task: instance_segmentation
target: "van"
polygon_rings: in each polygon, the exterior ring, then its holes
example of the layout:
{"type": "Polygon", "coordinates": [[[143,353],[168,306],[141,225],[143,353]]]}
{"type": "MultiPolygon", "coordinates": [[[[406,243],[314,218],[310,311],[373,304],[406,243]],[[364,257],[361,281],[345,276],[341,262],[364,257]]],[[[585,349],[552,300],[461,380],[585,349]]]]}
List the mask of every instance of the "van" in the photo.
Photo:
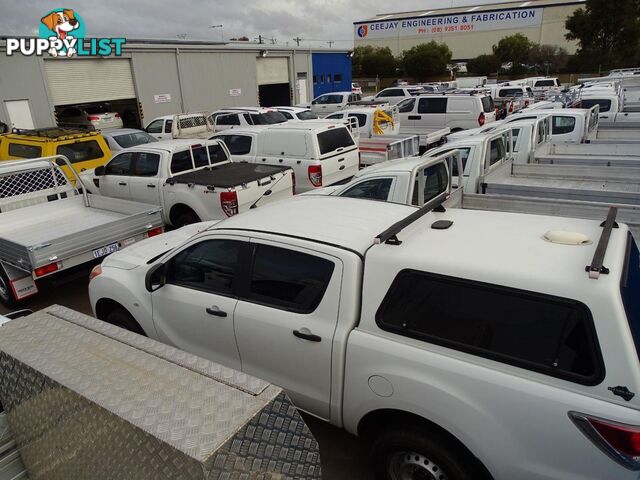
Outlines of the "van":
{"type": "Polygon", "coordinates": [[[491,95],[472,93],[470,94],[439,94],[423,95],[406,99],[399,103],[400,133],[417,134],[423,129],[437,127],[443,128],[447,127],[452,131],[479,127],[496,120],[495,107],[491,95]]]}

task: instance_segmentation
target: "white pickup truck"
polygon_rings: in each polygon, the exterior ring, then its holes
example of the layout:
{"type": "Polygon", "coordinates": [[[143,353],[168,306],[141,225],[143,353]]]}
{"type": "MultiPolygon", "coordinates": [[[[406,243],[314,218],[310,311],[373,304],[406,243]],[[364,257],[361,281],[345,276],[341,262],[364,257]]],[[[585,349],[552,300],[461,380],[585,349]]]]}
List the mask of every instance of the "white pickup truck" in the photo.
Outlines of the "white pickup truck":
{"type": "Polygon", "coordinates": [[[358,171],[359,163],[358,148],[353,136],[345,124],[338,121],[327,121],[310,120],[303,122],[291,122],[284,124],[268,126],[238,128],[217,134],[211,138],[225,142],[234,161],[253,163],[266,166],[272,165],[292,168],[295,173],[296,185],[296,192],[300,193],[341,182],[350,178],[358,171]]]}
{"type": "Polygon", "coordinates": [[[290,197],[293,193],[294,185],[293,172],[289,167],[280,165],[257,165],[241,162],[233,162],[225,145],[217,140],[195,140],[181,139],[156,142],[122,150],[104,166],[86,172],[82,175],[91,192],[105,196],[139,201],[161,206],[164,222],[177,227],[205,220],[217,220],[231,216],[255,206],[257,202],[264,203],[290,197]]]}
{"type": "Polygon", "coordinates": [[[589,108],[595,105],[599,106],[600,125],[605,128],[610,127],[617,127],[640,128],[640,111],[628,111],[625,109],[624,96],[624,91],[619,94],[615,91],[599,90],[583,93],[579,102],[575,107],[584,108],[589,108]]]}
{"type": "Polygon", "coordinates": [[[605,223],[564,218],[442,208],[443,193],[421,208],[338,197],[302,196],[216,223],[192,225],[109,257],[95,272],[88,288],[95,316],[255,376],[260,376],[284,388],[297,407],[369,441],[376,479],[525,480],[637,480],[640,426],[639,308],[636,294],[640,284],[639,253],[627,227],[610,215],[605,223]]]}

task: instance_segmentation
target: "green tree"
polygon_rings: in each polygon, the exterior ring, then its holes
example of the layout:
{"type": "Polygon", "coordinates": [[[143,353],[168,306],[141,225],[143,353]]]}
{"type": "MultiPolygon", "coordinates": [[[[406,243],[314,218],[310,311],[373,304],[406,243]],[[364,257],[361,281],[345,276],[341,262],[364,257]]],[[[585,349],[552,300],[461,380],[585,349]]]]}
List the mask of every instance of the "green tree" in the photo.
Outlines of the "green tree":
{"type": "Polygon", "coordinates": [[[390,77],[395,75],[397,66],[397,62],[390,49],[387,47],[364,46],[355,48],[352,60],[352,73],[354,77],[390,77]]]}
{"type": "Polygon", "coordinates": [[[409,76],[419,80],[426,80],[430,77],[444,74],[447,70],[447,66],[451,61],[452,57],[452,53],[446,44],[429,41],[431,42],[421,44],[403,52],[400,63],[404,72],[409,76]]]}
{"type": "Polygon", "coordinates": [[[629,66],[635,66],[640,58],[637,51],[640,46],[640,0],[587,0],[584,8],[577,9],[574,14],[567,19],[565,26],[568,32],[565,36],[569,40],[578,40],[579,47],[577,54],[576,63],[584,69],[593,71],[599,67],[604,69],[629,66]]]}
{"type": "Polygon", "coordinates": [[[512,74],[523,70],[521,65],[526,63],[528,60],[530,51],[532,47],[532,42],[524,35],[520,33],[509,36],[503,37],[498,43],[492,47],[494,55],[502,62],[512,62],[512,74]]]}
{"type": "Polygon", "coordinates": [[[467,66],[468,71],[477,75],[489,75],[498,72],[501,64],[500,60],[493,54],[484,54],[468,61],[467,66]]]}
{"type": "Polygon", "coordinates": [[[536,66],[537,70],[542,73],[555,73],[563,71],[566,67],[569,59],[569,55],[566,49],[563,48],[556,45],[540,44],[533,44],[529,53],[529,63],[536,66]]]}

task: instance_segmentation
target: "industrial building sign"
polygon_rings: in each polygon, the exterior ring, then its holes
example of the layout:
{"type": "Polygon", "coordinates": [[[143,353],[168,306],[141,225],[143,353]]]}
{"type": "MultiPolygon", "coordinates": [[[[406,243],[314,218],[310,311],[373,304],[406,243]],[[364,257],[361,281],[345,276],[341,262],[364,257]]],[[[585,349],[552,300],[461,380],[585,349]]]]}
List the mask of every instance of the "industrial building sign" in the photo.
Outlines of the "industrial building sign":
{"type": "Polygon", "coordinates": [[[39,38],[6,38],[6,54],[10,56],[17,52],[27,56],[35,55],[40,56],[46,52],[55,57],[92,56],[98,55],[103,56],[115,55],[119,57],[122,53],[122,47],[126,42],[126,38],[87,38],[85,44],[85,23],[79,14],[72,9],[59,8],[51,11],[40,19],[39,30],[39,38]]]}
{"type": "Polygon", "coordinates": [[[543,8],[537,8],[533,9],[516,9],[462,14],[412,18],[373,22],[355,25],[355,31],[356,39],[373,38],[383,38],[399,36],[410,36],[452,34],[479,31],[485,31],[505,29],[515,29],[542,25],[543,8]]]}

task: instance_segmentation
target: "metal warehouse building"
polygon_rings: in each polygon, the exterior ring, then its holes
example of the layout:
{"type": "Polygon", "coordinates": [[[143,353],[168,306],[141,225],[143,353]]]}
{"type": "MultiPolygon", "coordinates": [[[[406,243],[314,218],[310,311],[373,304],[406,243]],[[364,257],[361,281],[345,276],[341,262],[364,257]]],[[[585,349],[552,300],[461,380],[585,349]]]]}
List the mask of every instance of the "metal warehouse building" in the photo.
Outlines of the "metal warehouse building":
{"type": "MultiPolygon", "coordinates": [[[[195,111],[212,111],[223,107],[288,105],[310,102],[321,88],[332,91],[351,90],[351,51],[287,48],[262,44],[235,44],[142,40],[129,40],[124,47],[122,56],[65,58],[12,55],[0,54],[0,120],[15,128],[47,127],[55,125],[57,111],[64,107],[108,103],[111,108],[121,114],[126,126],[143,126],[156,116],[195,111]],[[316,65],[321,71],[323,82],[312,82],[316,65]]],[[[4,42],[0,40],[0,48],[5,52],[4,42]]]]}
{"type": "Polygon", "coordinates": [[[355,47],[369,45],[390,48],[394,54],[398,55],[414,46],[433,40],[447,44],[453,53],[454,60],[467,60],[481,54],[490,53],[492,46],[505,36],[521,33],[527,36],[532,42],[562,46],[573,54],[578,44],[565,40],[565,21],[577,9],[584,6],[585,0],[531,0],[476,6],[459,7],[439,10],[434,9],[399,13],[381,14],[369,19],[354,23],[355,47]]]}

